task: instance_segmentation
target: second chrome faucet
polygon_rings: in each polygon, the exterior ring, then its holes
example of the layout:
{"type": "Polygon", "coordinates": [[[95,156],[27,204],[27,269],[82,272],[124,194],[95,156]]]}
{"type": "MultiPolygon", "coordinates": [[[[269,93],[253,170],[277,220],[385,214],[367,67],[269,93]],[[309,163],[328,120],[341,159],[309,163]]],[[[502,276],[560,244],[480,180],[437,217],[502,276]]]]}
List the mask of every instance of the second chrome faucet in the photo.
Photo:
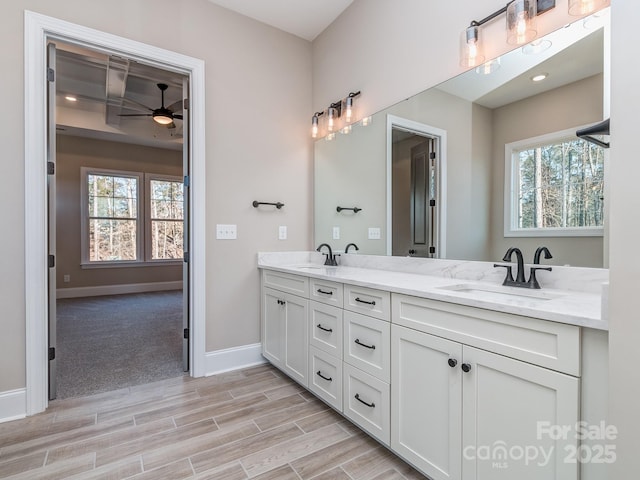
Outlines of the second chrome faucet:
{"type": "MultiPolygon", "coordinates": [[[[517,270],[515,279],[513,278],[512,265],[498,264],[494,264],[494,267],[502,267],[507,269],[507,272],[502,285],[526,288],[540,289],[541,287],[536,277],[536,270],[543,270],[551,271],[552,267],[530,267],[530,273],[528,281],[525,281],[524,261],[522,253],[520,249],[515,247],[511,247],[507,251],[502,260],[505,262],[511,262],[511,258],[514,253],[516,254],[517,270]]],[[[540,257],[543,253],[545,259],[553,258],[548,248],[544,247],[538,247],[534,255],[534,265],[540,264],[540,257]]]]}

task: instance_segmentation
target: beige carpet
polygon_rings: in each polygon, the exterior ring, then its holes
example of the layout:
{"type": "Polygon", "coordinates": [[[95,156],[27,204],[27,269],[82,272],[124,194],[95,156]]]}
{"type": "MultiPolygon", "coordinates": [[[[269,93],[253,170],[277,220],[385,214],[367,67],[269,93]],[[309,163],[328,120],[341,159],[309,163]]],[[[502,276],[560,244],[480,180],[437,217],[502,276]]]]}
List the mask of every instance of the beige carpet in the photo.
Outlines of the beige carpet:
{"type": "Polygon", "coordinates": [[[183,375],[182,362],[182,291],[171,291],[57,300],[57,351],[58,375],[57,398],[61,399],[98,393],[183,375]]]}

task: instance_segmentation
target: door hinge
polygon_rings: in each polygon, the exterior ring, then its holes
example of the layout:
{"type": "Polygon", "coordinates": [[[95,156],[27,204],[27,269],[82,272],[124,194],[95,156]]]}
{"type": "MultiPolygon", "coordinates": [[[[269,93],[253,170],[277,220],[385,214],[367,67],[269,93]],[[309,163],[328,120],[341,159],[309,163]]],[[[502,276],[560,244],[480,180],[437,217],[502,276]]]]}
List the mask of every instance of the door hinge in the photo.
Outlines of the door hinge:
{"type": "Polygon", "coordinates": [[[55,73],[54,69],[49,67],[48,69],[47,67],[47,81],[50,82],[54,82],[55,80],[55,73]]]}
{"type": "Polygon", "coordinates": [[[55,359],[56,357],[55,347],[49,347],[48,354],[48,360],[51,361],[55,359]]]}
{"type": "Polygon", "coordinates": [[[433,160],[434,159],[436,159],[436,152],[430,152],[429,158],[433,160]]]}
{"type": "Polygon", "coordinates": [[[435,254],[436,252],[436,248],[434,246],[430,246],[432,247],[429,247],[429,253],[431,254],[435,254]]]}
{"type": "Polygon", "coordinates": [[[183,252],[183,259],[184,263],[189,263],[190,257],[189,253],[190,252],[187,251],[183,252]]]}
{"type": "Polygon", "coordinates": [[[48,161],[47,164],[47,174],[50,175],[54,175],[55,173],[55,163],[50,161],[48,161]]]}
{"type": "Polygon", "coordinates": [[[189,187],[190,185],[190,177],[187,175],[185,175],[183,180],[183,184],[185,187],[189,187]]]}
{"type": "Polygon", "coordinates": [[[431,207],[435,207],[436,205],[436,203],[435,199],[430,199],[429,204],[431,207]]]}
{"type": "Polygon", "coordinates": [[[185,110],[189,109],[189,100],[190,99],[186,98],[184,99],[183,100],[183,109],[185,110]]]}
{"type": "Polygon", "coordinates": [[[189,339],[189,328],[185,328],[183,332],[183,338],[185,339],[189,339]]]}
{"type": "Polygon", "coordinates": [[[48,267],[50,268],[54,268],[55,266],[55,255],[48,255],[48,267]]]}

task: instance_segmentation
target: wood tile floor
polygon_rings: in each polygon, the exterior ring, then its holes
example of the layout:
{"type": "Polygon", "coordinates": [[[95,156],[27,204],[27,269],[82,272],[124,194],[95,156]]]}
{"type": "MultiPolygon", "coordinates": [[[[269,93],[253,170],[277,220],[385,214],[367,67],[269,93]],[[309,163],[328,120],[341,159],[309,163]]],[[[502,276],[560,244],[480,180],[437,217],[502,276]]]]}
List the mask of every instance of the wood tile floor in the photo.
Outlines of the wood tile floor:
{"type": "Polygon", "coordinates": [[[21,420],[0,424],[0,478],[37,480],[44,479],[141,479],[274,480],[422,480],[426,478],[271,366],[266,365],[205,378],[182,377],[96,395],[50,402],[47,412],[21,420]]]}

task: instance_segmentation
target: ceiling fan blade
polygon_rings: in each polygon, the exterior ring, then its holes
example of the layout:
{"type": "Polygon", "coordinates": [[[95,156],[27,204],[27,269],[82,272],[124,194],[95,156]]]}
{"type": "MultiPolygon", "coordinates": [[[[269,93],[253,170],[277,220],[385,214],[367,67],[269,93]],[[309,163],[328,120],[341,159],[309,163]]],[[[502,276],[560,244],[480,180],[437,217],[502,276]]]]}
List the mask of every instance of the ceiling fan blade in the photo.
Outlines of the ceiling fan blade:
{"type": "Polygon", "coordinates": [[[122,101],[129,104],[137,106],[138,108],[142,108],[143,110],[147,110],[153,112],[154,109],[151,108],[143,104],[129,98],[122,97],[122,101]]]}
{"type": "Polygon", "coordinates": [[[182,100],[179,100],[166,107],[169,110],[173,112],[178,112],[183,110],[183,104],[182,100]]]}
{"type": "Polygon", "coordinates": [[[117,116],[126,117],[148,117],[153,115],[151,114],[120,114],[117,116]]]}
{"type": "Polygon", "coordinates": [[[173,114],[173,118],[183,120],[183,115],[179,114],[173,114]]]}

